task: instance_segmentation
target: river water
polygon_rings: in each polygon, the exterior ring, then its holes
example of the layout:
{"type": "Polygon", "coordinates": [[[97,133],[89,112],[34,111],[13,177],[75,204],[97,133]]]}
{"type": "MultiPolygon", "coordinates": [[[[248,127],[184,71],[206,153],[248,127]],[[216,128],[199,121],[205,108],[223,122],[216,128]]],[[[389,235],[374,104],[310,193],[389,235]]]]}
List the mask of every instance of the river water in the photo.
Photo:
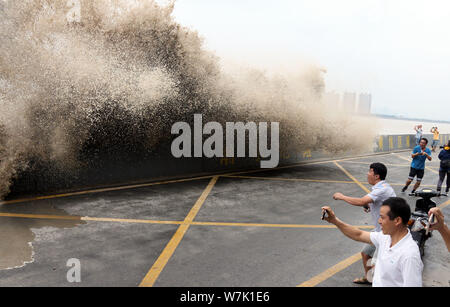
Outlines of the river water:
{"type": "Polygon", "coordinates": [[[376,131],[378,135],[401,134],[415,134],[414,126],[419,124],[423,125],[423,130],[424,134],[431,134],[430,129],[437,126],[441,134],[450,134],[450,123],[428,122],[419,121],[413,120],[406,120],[392,119],[377,117],[361,117],[364,121],[370,122],[376,127],[376,131]]]}

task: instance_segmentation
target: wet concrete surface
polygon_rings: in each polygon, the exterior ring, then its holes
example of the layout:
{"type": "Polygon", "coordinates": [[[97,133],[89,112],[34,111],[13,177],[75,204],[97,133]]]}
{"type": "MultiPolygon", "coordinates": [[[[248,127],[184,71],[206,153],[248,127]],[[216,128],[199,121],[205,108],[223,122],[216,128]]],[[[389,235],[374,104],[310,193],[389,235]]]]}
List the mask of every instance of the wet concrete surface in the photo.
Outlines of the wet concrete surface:
{"type": "MultiPolygon", "coordinates": [[[[156,281],[154,286],[297,286],[361,251],[362,244],[347,239],[337,229],[319,228],[283,227],[284,224],[328,226],[320,218],[320,206],[330,205],[341,219],[354,225],[370,226],[370,216],[361,209],[332,199],[333,193],[338,192],[357,197],[367,194],[331,161],[326,163],[309,164],[290,168],[255,172],[238,175],[258,178],[242,178],[220,177],[199,211],[194,222],[215,222],[215,225],[191,225],[156,281]],[[257,177],[289,179],[285,180],[264,180],[257,177]],[[218,223],[243,223],[238,225],[217,225],[218,223]],[[245,223],[260,223],[260,227],[250,226],[245,223]],[[340,181],[336,182],[323,182],[322,180],[340,181]]],[[[0,286],[138,286],[161,253],[208,184],[209,178],[191,181],[97,193],[0,205],[0,286]],[[67,260],[77,258],[81,263],[81,283],[67,282],[67,260]],[[82,219],[86,216],[119,219],[137,219],[138,221],[109,220],[97,221],[82,219]],[[146,220],[176,222],[173,224],[146,224],[146,220]]],[[[382,162],[388,165],[388,179],[398,196],[405,197],[413,209],[416,198],[400,192],[409,172],[409,163],[399,156],[409,159],[409,152],[365,157],[337,162],[368,188],[366,176],[370,162],[382,162]]],[[[424,286],[450,286],[450,257],[439,233],[435,233],[426,246],[424,277],[424,286]]],[[[316,286],[356,286],[350,281],[362,275],[362,265],[360,260],[321,282],[316,286]]],[[[423,186],[434,186],[437,182],[437,173],[426,170],[423,186]]],[[[432,169],[438,170],[437,154],[433,154],[435,160],[426,164],[432,169]]],[[[450,205],[443,209],[446,220],[450,220],[450,205]]],[[[438,204],[445,204],[450,198],[435,198],[438,204]]]]}
{"type": "MultiPolygon", "coordinates": [[[[71,228],[81,224],[86,224],[81,219],[76,217],[72,220],[55,220],[33,219],[22,219],[6,217],[0,217],[0,270],[20,268],[34,261],[34,253],[32,244],[35,239],[35,234],[32,230],[37,230],[45,228],[52,227],[56,229],[71,228]]],[[[35,214],[42,210],[47,214],[62,216],[68,216],[68,214],[63,210],[48,204],[41,204],[38,210],[34,211],[35,214]]],[[[14,208],[5,208],[2,212],[6,213],[14,208]]]]}

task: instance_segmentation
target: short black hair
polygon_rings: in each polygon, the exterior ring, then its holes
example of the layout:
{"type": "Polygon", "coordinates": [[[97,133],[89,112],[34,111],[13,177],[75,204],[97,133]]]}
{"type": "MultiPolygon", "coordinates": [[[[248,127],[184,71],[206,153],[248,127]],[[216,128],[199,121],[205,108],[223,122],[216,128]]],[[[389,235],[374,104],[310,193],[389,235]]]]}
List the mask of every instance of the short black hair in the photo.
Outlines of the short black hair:
{"type": "Polygon", "coordinates": [[[426,138],[421,138],[420,142],[421,140],[425,140],[427,145],[428,143],[428,139],[426,138]]]}
{"type": "Polygon", "coordinates": [[[380,179],[381,180],[385,180],[385,179],[387,175],[387,168],[384,164],[377,162],[376,163],[372,163],[370,166],[370,169],[373,169],[373,171],[375,175],[379,175],[380,179]]]}
{"type": "Polygon", "coordinates": [[[411,210],[409,205],[406,201],[405,199],[398,197],[391,197],[389,198],[383,202],[382,206],[388,206],[390,209],[390,213],[389,211],[388,215],[391,221],[397,217],[399,217],[402,219],[402,223],[406,226],[411,216],[411,210]]]}

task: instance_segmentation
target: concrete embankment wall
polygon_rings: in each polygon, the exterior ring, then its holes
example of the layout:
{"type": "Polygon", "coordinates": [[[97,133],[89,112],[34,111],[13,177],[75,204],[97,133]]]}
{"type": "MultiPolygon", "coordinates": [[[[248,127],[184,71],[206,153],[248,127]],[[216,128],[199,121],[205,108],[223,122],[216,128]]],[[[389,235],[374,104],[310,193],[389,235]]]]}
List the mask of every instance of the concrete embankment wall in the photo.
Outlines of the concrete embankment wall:
{"type": "MultiPolygon", "coordinates": [[[[33,167],[22,173],[13,183],[10,193],[7,198],[16,198],[20,196],[45,194],[86,189],[107,186],[111,186],[197,176],[214,173],[221,173],[260,168],[260,159],[254,158],[192,158],[176,159],[172,157],[151,157],[143,158],[126,156],[122,159],[103,160],[99,163],[70,172],[60,170],[52,165],[35,163],[33,167]]],[[[385,135],[375,138],[373,145],[373,150],[365,153],[357,152],[348,152],[337,155],[324,152],[313,151],[307,148],[298,152],[280,155],[279,166],[309,161],[322,160],[333,158],[342,158],[351,156],[412,149],[415,145],[415,135],[385,135]]],[[[450,134],[441,135],[440,144],[448,143],[450,134]]],[[[431,145],[432,135],[423,135],[429,139],[431,145]]]]}
{"type": "MultiPolygon", "coordinates": [[[[410,148],[411,149],[416,146],[416,140],[415,135],[385,135],[377,137],[377,143],[374,152],[385,152],[406,149],[410,148]]],[[[440,145],[448,144],[450,134],[440,134],[440,145]]],[[[424,134],[423,137],[428,139],[428,145],[430,148],[433,140],[433,134],[424,134]]]]}

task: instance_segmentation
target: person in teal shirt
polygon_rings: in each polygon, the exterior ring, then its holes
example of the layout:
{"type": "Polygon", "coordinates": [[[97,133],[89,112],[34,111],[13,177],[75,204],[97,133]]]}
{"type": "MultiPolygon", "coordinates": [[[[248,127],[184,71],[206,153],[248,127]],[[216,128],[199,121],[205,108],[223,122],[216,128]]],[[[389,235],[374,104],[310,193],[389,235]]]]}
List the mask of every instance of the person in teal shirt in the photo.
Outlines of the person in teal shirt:
{"type": "Polygon", "coordinates": [[[419,145],[414,148],[412,154],[412,161],[409,175],[405,185],[402,190],[402,193],[406,191],[408,187],[417,175],[417,180],[411,193],[412,194],[418,189],[420,185],[424,175],[425,165],[425,161],[428,159],[430,162],[432,159],[431,154],[431,150],[426,147],[429,141],[425,138],[422,138],[419,143],[419,145]]]}

